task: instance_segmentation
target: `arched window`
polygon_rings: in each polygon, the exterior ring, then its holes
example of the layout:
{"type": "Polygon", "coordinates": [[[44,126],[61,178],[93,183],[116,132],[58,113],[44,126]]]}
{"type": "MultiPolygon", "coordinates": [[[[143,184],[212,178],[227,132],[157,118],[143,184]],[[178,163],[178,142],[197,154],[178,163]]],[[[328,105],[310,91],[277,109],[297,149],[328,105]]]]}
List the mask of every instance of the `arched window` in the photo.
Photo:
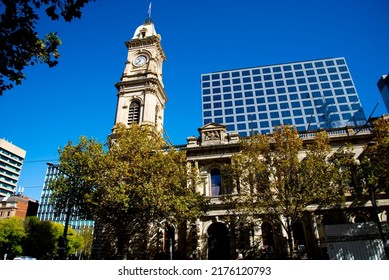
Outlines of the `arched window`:
{"type": "Polygon", "coordinates": [[[132,101],[129,108],[128,119],[128,125],[135,123],[139,124],[140,118],[140,105],[139,101],[132,101]]]}
{"type": "Polygon", "coordinates": [[[211,171],[211,196],[214,196],[221,195],[222,191],[221,180],[221,174],[219,169],[215,168],[214,167],[211,171]]]}

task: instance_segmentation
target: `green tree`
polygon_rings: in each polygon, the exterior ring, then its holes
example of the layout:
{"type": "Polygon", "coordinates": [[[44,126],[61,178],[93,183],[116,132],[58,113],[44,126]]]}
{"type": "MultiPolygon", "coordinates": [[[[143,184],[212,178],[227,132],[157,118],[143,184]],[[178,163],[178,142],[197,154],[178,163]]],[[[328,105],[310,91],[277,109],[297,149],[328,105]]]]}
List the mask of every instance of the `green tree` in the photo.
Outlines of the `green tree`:
{"type": "Polygon", "coordinates": [[[26,236],[26,233],[24,227],[24,220],[18,217],[13,217],[9,218],[0,220],[0,256],[3,257],[6,253],[8,259],[12,259],[14,257],[23,253],[23,249],[22,246],[26,236]]]}
{"type": "Polygon", "coordinates": [[[0,29],[0,96],[7,90],[11,89],[15,85],[19,85],[25,77],[24,72],[25,67],[37,63],[44,63],[51,67],[57,65],[59,56],[58,48],[61,44],[61,41],[55,32],[51,32],[41,38],[36,30],[36,27],[38,23],[40,10],[44,9],[46,15],[52,20],[57,20],[61,18],[68,22],[81,17],[81,10],[88,2],[96,0],[1,0],[0,29]]]}
{"type": "Polygon", "coordinates": [[[389,118],[379,118],[374,122],[372,127],[373,139],[366,148],[360,159],[360,184],[363,185],[366,192],[373,187],[375,193],[384,193],[389,194],[389,160],[388,162],[389,154],[389,118]]]}
{"type": "Polygon", "coordinates": [[[68,199],[70,193],[76,194],[73,206],[77,206],[78,212],[86,215],[105,227],[105,232],[110,232],[112,238],[111,242],[116,242],[117,256],[124,259],[128,257],[148,258],[152,257],[149,236],[154,224],[163,223],[177,224],[198,217],[202,211],[202,197],[187,186],[187,173],[185,153],[168,146],[160,134],[153,128],[133,124],[129,129],[119,123],[115,129],[113,138],[108,141],[108,152],[104,151],[103,146],[92,140],[88,140],[84,137],[80,137],[80,143],[76,145],[69,143],[64,149],[60,150],[60,161],[59,168],[65,175],[49,185],[53,190],[55,199],[60,202],[55,205],[64,205],[68,199]]]}
{"type": "Polygon", "coordinates": [[[91,255],[93,242],[93,228],[91,227],[87,227],[89,228],[84,228],[79,231],[78,233],[82,238],[82,242],[79,251],[80,257],[78,258],[83,259],[89,259],[91,255]]]}
{"type": "Polygon", "coordinates": [[[26,240],[24,244],[24,254],[35,257],[38,259],[52,259],[57,257],[57,246],[59,230],[52,221],[41,221],[36,217],[28,217],[25,222],[26,234],[27,232],[26,240]]]}
{"type": "Polygon", "coordinates": [[[341,202],[343,197],[343,186],[346,178],[339,167],[329,159],[331,150],[328,135],[324,132],[317,133],[315,139],[312,143],[305,146],[296,129],[288,126],[275,127],[273,135],[253,135],[242,143],[242,151],[232,157],[231,171],[234,178],[239,178],[240,183],[238,199],[234,199],[234,208],[238,210],[240,215],[244,212],[253,223],[258,217],[265,215],[282,226],[287,234],[288,242],[289,256],[292,257],[293,249],[293,230],[296,223],[300,221],[307,206],[312,204],[329,205],[341,202]]]}

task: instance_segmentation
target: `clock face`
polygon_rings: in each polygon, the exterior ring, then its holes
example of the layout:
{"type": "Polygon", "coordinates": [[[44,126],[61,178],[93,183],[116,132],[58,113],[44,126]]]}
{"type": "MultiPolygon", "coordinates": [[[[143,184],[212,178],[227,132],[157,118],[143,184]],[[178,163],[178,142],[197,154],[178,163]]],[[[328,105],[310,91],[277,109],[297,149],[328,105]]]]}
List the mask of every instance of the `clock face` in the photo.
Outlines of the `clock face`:
{"type": "Polygon", "coordinates": [[[134,62],[133,62],[135,66],[140,66],[144,65],[147,61],[146,55],[145,57],[144,55],[141,55],[137,56],[134,60],[134,62]]]}

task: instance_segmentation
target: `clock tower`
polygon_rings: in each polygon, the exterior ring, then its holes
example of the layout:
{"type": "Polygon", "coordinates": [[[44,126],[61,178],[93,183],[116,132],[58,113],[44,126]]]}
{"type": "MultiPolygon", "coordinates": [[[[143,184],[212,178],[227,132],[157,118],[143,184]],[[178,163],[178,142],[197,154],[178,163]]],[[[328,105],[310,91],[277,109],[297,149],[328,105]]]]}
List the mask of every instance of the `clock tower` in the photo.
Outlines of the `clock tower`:
{"type": "Polygon", "coordinates": [[[132,38],[125,43],[128,50],[127,60],[125,66],[120,82],[116,83],[118,100],[115,120],[115,124],[122,123],[129,126],[133,123],[141,125],[155,126],[162,134],[163,128],[164,110],[167,100],[162,79],[162,64],[166,58],[161,45],[161,37],[156,31],[151,17],[148,17],[143,24],[136,29],[132,38]]]}

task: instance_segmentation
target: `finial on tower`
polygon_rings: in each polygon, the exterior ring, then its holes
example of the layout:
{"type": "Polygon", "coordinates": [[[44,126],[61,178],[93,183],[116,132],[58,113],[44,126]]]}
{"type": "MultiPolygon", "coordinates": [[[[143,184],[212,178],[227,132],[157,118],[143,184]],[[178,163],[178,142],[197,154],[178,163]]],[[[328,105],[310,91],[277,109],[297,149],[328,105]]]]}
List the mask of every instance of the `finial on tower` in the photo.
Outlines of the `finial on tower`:
{"type": "Polygon", "coordinates": [[[151,1],[148,8],[147,16],[145,20],[145,23],[152,23],[151,13],[152,3],[151,1]]]}

